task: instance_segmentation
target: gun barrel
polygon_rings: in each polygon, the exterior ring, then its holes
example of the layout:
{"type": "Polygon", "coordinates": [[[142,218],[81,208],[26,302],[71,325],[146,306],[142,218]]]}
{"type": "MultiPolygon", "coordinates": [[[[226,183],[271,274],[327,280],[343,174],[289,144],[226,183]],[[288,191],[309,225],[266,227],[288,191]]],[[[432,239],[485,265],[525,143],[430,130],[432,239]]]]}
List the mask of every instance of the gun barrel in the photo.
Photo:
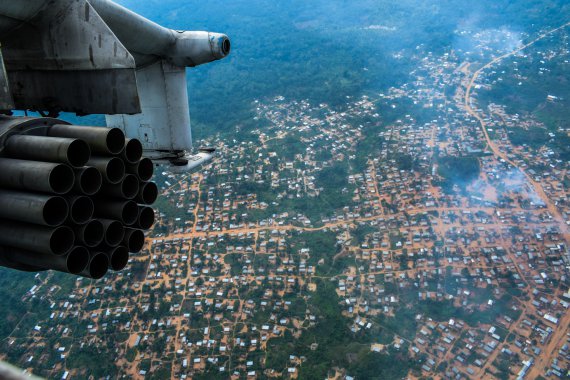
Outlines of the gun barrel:
{"type": "Polygon", "coordinates": [[[144,246],[145,237],[143,231],[139,229],[125,228],[125,232],[122,244],[128,248],[129,252],[136,253],[140,252],[144,246]]]}
{"type": "Polygon", "coordinates": [[[120,159],[116,157],[92,157],[88,164],[89,166],[93,166],[98,170],[105,181],[112,184],[116,184],[120,182],[124,177],[125,173],[125,163],[120,159]]]}
{"type": "Polygon", "coordinates": [[[105,229],[103,224],[98,220],[91,220],[86,224],[75,227],[76,242],[85,246],[89,248],[93,248],[97,246],[103,242],[105,235],[105,229]]]}
{"type": "Polygon", "coordinates": [[[137,176],[141,181],[149,181],[152,177],[154,173],[154,165],[152,161],[148,158],[142,158],[141,160],[133,164],[127,164],[126,169],[127,173],[133,174],[137,176]]]}
{"type": "Polygon", "coordinates": [[[102,184],[102,176],[100,172],[96,168],[92,167],[82,167],[74,170],[75,174],[75,179],[74,190],[82,194],[90,196],[97,194],[101,188],[102,184]]]}
{"type": "Polygon", "coordinates": [[[3,218],[17,221],[54,227],[60,225],[67,219],[69,212],[69,208],[65,199],[59,196],[46,195],[23,192],[0,190],[0,218],[3,218]]]}
{"type": "Polygon", "coordinates": [[[75,179],[74,174],[71,168],[63,164],[50,163],[37,161],[30,161],[5,158],[0,158],[0,186],[9,188],[59,194],[64,194],[68,192],[72,189],[75,179]]]}
{"type": "Polygon", "coordinates": [[[138,211],[138,216],[137,220],[135,224],[136,228],[139,228],[145,230],[149,229],[154,223],[155,219],[155,214],[154,210],[150,207],[146,206],[139,206],[138,211]]]}
{"type": "Polygon", "coordinates": [[[123,151],[125,143],[125,135],[119,128],[107,128],[83,126],[63,125],[53,125],[48,132],[49,136],[54,137],[75,138],[84,140],[90,147],[94,154],[113,155],[121,153],[123,151]]]}
{"type": "Polygon", "coordinates": [[[17,222],[2,220],[0,223],[0,245],[3,245],[39,253],[58,255],[64,255],[70,251],[74,244],[75,236],[73,232],[69,227],[61,226],[54,228],[17,222]]]}
{"type": "Polygon", "coordinates": [[[105,253],[97,252],[91,252],[89,262],[87,266],[80,274],[81,276],[94,279],[99,279],[103,277],[108,271],[109,267],[109,261],[105,253]]]}
{"type": "Polygon", "coordinates": [[[125,233],[125,229],[123,225],[119,222],[115,220],[105,219],[98,220],[101,222],[104,228],[104,242],[107,246],[114,247],[120,244],[123,239],[125,233]]]}
{"type": "Polygon", "coordinates": [[[126,161],[131,164],[136,163],[142,159],[143,151],[143,147],[141,143],[138,139],[126,139],[125,144],[125,148],[122,154],[122,158],[126,161]]]}
{"type": "Polygon", "coordinates": [[[109,261],[109,268],[114,271],[120,271],[124,269],[128,263],[129,257],[129,253],[128,249],[124,246],[118,246],[113,248],[104,250],[109,261]]]}
{"type": "Polygon", "coordinates": [[[43,161],[68,164],[74,167],[81,167],[85,165],[89,159],[91,154],[89,146],[85,141],[79,139],[59,138],[39,136],[32,136],[21,135],[10,137],[7,141],[5,147],[5,152],[9,157],[14,158],[36,161],[43,161]]]}
{"type": "Polygon", "coordinates": [[[64,125],[64,121],[48,118],[18,118],[6,116],[0,118],[0,266],[27,272],[55,270],[96,279],[101,277],[110,269],[120,271],[128,264],[130,252],[139,253],[145,245],[145,230],[151,229],[155,215],[152,209],[141,204],[154,202],[159,190],[153,182],[146,182],[152,177],[154,168],[152,160],[142,157],[142,145],[137,139],[126,139],[121,129],[64,125]],[[91,152],[96,152],[97,156],[91,156],[91,152]]]}
{"type": "Polygon", "coordinates": [[[96,203],[95,214],[99,217],[121,221],[123,223],[127,226],[132,225],[137,221],[138,211],[138,207],[136,203],[132,201],[121,201],[99,200],[96,203]]]}
{"type": "Polygon", "coordinates": [[[139,192],[139,181],[136,175],[128,174],[124,177],[123,181],[117,184],[104,184],[102,188],[100,194],[108,196],[118,198],[126,199],[130,200],[136,197],[139,192]]]}
{"type": "Polygon", "coordinates": [[[70,222],[76,224],[80,225],[85,224],[89,222],[93,216],[94,212],[94,204],[91,198],[84,196],[72,196],[67,198],[70,210],[69,216],[70,222]]]}
{"type": "Polygon", "coordinates": [[[137,202],[147,205],[151,205],[157,200],[158,196],[158,189],[157,185],[153,182],[144,182],[140,185],[140,189],[136,198],[137,202]]]}
{"type": "Polygon", "coordinates": [[[27,266],[34,267],[38,267],[42,269],[49,269],[72,274],[79,274],[86,268],[89,261],[89,252],[86,248],[80,247],[74,247],[67,255],[56,255],[3,247],[0,247],[0,255],[7,257],[11,261],[27,266]]]}

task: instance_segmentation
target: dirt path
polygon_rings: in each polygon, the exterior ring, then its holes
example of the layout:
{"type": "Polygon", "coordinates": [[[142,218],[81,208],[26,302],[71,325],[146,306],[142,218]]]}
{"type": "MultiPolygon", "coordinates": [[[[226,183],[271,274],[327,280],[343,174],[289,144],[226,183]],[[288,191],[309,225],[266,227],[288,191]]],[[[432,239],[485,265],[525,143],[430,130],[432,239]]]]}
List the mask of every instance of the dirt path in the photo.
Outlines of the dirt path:
{"type": "Polygon", "coordinates": [[[486,128],[486,123],[483,116],[476,112],[471,105],[473,88],[482,73],[487,69],[531,46],[552,34],[570,25],[570,22],[551,30],[541,35],[532,41],[521,47],[511,52],[494,59],[477,70],[473,75],[466,90],[464,101],[464,105],[467,112],[478,120],[488,145],[496,158],[501,159],[520,171],[526,176],[529,182],[534,188],[539,197],[544,201],[548,209],[552,215],[557,221],[562,232],[563,237],[567,245],[570,243],[570,239],[568,227],[560,212],[547,195],[541,185],[534,180],[531,176],[519,167],[500,150],[490,137],[486,128]]]}
{"type": "MultiPolygon", "coordinates": [[[[261,231],[273,230],[278,231],[291,231],[316,232],[334,228],[339,228],[348,225],[353,225],[359,222],[364,222],[375,221],[385,217],[382,215],[375,215],[367,217],[359,217],[332,222],[327,223],[319,227],[304,227],[293,225],[267,225],[263,226],[257,225],[253,227],[243,227],[231,229],[221,229],[218,231],[208,231],[194,232],[171,234],[159,239],[167,241],[222,235],[229,234],[244,234],[257,233],[261,231]]],[[[414,210],[407,210],[406,213],[411,216],[432,212],[449,212],[462,213],[466,209],[459,207],[433,207],[414,210]]],[[[495,213],[493,207],[468,208],[472,213],[476,213],[480,211],[489,214],[495,213]]]]}
{"type": "MultiPolygon", "coordinates": [[[[544,201],[549,211],[557,223],[561,230],[563,238],[568,246],[570,239],[568,227],[561,213],[546,194],[542,186],[538,183],[527,173],[520,168],[502,152],[499,149],[489,136],[483,116],[477,113],[471,105],[473,88],[482,73],[487,69],[516,54],[558,31],[570,25],[570,22],[542,34],[532,41],[517,49],[511,52],[494,59],[477,70],[473,75],[466,90],[464,101],[465,108],[469,114],[477,119],[490,149],[497,158],[503,160],[519,170],[526,176],[529,182],[534,188],[539,197],[544,201]]],[[[551,359],[555,352],[566,336],[570,322],[570,313],[566,313],[559,321],[559,328],[555,330],[553,335],[544,350],[543,354],[538,357],[534,365],[527,374],[527,378],[532,379],[537,378],[542,372],[544,368],[551,359]]]]}
{"type": "MultiPolygon", "coordinates": [[[[196,230],[198,218],[198,214],[200,209],[200,203],[202,192],[202,188],[203,174],[199,174],[198,180],[196,181],[196,185],[198,193],[197,196],[197,200],[193,215],[194,221],[192,229],[190,235],[194,236],[196,234],[196,230]]],[[[174,355],[179,350],[181,346],[179,342],[180,331],[182,327],[183,311],[183,307],[181,307],[178,317],[176,321],[177,324],[174,345],[174,355]]],[[[192,262],[193,242],[191,239],[188,252],[187,269],[187,274],[192,272],[191,264],[192,262]]],[[[184,297],[180,303],[183,306],[185,302],[188,289],[188,281],[186,281],[182,297],[184,297]]],[[[171,380],[175,380],[174,361],[172,364],[171,380]]]]}

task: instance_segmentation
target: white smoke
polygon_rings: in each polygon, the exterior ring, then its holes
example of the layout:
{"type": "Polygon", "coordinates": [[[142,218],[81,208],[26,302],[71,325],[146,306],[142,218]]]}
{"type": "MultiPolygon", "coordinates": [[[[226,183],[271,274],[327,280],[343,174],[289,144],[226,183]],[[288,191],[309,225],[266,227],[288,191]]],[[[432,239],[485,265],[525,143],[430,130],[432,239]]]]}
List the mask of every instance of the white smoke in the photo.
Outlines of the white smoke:
{"type": "Polygon", "coordinates": [[[529,199],[534,205],[542,207],[546,205],[544,202],[536,192],[533,186],[528,179],[524,173],[517,169],[511,169],[511,170],[501,175],[501,181],[503,188],[504,192],[509,193],[517,194],[521,196],[529,199]]]}
{"type": "Polygon", "coordinates": [[[505,25],[499,28],[481,28],[481,15],[474,14],[459,24],[455,32],[455,38],[452,46],[455,51],[462,55],[479,56],[486,57],[490,55],[496,56],[517,50],[523,46],[523,42],[525,35],[523,32],[519,31],[505,25]]]}

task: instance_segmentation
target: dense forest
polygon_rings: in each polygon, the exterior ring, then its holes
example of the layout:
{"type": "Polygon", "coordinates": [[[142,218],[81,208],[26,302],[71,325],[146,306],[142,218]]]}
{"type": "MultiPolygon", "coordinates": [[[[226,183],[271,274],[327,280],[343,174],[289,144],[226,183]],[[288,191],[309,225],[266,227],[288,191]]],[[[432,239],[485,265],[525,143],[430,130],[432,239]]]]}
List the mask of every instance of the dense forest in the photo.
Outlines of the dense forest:
{"type": "Polygon", "coordinates": [[[472,181],[478,177],[480,172],[480,164],[477,158],[468,156],[462,157],[454,157],[448,156],[439,158],[438,174],[445,180],[442,184],[443,188],[447,190],[451,189],[455,185],[456,185],[463,189],[472,181]]]}
{"type": "Polygon", "coordinates": [[[513,127],[507,130],[510,141],[516,145],[525,145],[533,149],[538,149],[547,145],[559,155],[560,159],[566,161],[570,159],[570,137],[562,133],[558,133],[558,129],[567,129],[570,123],[568,115],[568,101],[570,97],[570,88],[569,84],[570,68],[565,51],[556,51],[561,49],[560,34],[555,34],[538,42],[531,48],[527,50],[525,55],[513,57],[502,64],[500,72],[495,71],[489,74],[487,80],[493,84],[490,89],[485,89],[478,92],[478,100],[484,108],[492,103],[504,105],[508,114],[521,114],[537,121],[541,125],[528,128],[513,127]],[[549,55],[553,51],[560,53],[553,58],[549,55]]]}
{"type": "Polygon", "coordinates": [[[382,91],[388,86],[405,82],[411,67],[398,53],[413,52],[419,44],[434,52],[449,51],[459,43],[454,32],[459,29],[481,30],[506,26],[511,30],[533,32],[545,26],[562,23],[566,8],[570,11],[570,4],[563,0],[538,0],[519,2],[504,0],[485,0],[474,2],[459,0],[404,0],[396,2],[387,0],[365,0],[356,2],[345,0],[286,1],[278,2],[266,0],[239,0],[214,2],[167,0],[138,1],[134,0],[119,0],[122,4],[161,24],[174,29],[209,30],[227,33],[232,39],[233,51],[229,59],[189,70],[189,87],[194,134],[198,138],[222,131],[233,131],[236,125],[245,126],[255,125],[251,115],[252,101],[280,95],[292,98],[337,104],[343,103],[346,96],[382,91]]]}

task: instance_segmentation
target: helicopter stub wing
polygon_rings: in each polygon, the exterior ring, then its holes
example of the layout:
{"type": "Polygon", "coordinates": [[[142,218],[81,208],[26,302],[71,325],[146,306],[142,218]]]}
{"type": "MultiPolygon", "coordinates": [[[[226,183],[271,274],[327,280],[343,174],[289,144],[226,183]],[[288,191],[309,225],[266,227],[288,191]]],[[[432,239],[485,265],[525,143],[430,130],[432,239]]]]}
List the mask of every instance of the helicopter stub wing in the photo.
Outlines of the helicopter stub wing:
{"type": "Polygon", "coordinates": [[[188,154],[192,147],[185,67],[193,67],[224,58],[230,53],[230,41],[226,35],[202,31],[177,31],[165,28],[109,0],[30,0],[23,2],[0,0],[0,40],[6,76],[3,84],[0,71],[0,112],[15,109],[45,111],[53,115],[65,111],[81,114],[105,114],[109,125],[123,130],[128,137],[141,139],[147,157],[174,160],[188,154]]]}
{"type": "MultiPolygon", "coordinates": [[[[17,4],[5,5],[6,1],[0,2],[0,40],[2,44],[3,59],[15,108],[22,109],[75,112],[79,114],[110,113],[136,113],[141,111],[136,83],[136,66],[134,58],[94,9],[86,0],[81,1],[59,0],[35,13],[16,12],[17,5],[27,6],[27,2],[9,2],[17,4]],[[15,19],[20,23],[14,24],[15,19]]],[[[0,93],[0,101],[7,102],[6,94],[0,93]]]]}

